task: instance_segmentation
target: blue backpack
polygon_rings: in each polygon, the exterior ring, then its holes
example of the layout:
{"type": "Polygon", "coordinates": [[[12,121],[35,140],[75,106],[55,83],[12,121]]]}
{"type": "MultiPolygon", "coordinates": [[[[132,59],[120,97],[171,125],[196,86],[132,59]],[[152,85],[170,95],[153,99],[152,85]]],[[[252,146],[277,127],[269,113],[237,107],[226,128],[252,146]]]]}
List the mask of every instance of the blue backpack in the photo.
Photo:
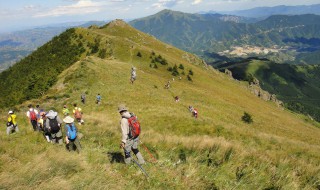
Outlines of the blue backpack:
{"type": "Polygon", "coordinates": [[[67,134],[69,140],[74,140],[77,136],[77,131],[75,126],[74,125],[74,124],[71,125],[67,124],[68,131],[67,134]]]}

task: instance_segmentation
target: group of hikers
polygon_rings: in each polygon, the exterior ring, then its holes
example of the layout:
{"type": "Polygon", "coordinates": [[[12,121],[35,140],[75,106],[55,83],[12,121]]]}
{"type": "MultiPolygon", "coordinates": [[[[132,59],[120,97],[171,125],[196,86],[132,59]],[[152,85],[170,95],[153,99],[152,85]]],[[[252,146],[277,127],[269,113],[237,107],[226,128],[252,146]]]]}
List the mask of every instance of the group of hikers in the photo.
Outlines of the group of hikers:
{"type": "MultiPolygon", "coordinates": [[[[46,112],[37,105],[35,109],[31,104],[28,106],[28,110],[26,114],[28,120],[32,126],[33,130],[36,131],[42,132],[47,142],[50,142],[54,144],[63,144],[63,131],[64,129],[65,136],[66,148],[70,151],[76,150],[77,152],[81,152],[81,147],[80,142],[78,136],[78,130],[76,126],[74,121],[76,120],[80,126],[84,122],[82,118],[82,113],[81,108],[74,104],[73,114],[74,118],[70,116],[70,111],[65,104],[62,111],[65,118],[61,119],[58,114],[58,113],[52,110],[46,112]],[[62,123],[66,123],[63,129],[62,123]]],[[[8,135],[15,132],[19,131],[18,125],[16,119],[16,115],[13,110],[8,111],[7,130],[8,135]]]]}
{"type": "MultiPolygon", "coordinates": [[[[66,146],[69,151],[77,150],[78,154],[81,150],[81,145],[78,136],[78,130],[75,124],[75,120],[80,125],[84,124],[82,117],[82,109],[76,105],[78,104],[73,104],[74,108],[72,112],[74,117],[70,117],[70,112],[66,105],[64,105],[62,111],[64,118],[60,118],[57,112],[50,110],[46,112],[37,105],[35,109],[31,104],[28,107],[29,109],[26,114],[32,126],[34,131],[38,131],[42,132],[47,142],[63,144],[63,139],[62,126],[65,122],[64,129],[66,146]]],[[[120,146],[124,152],[124,163],[129,164],[132,162],[131,151],[136,155],[139,164],[144,164],[145,161],[138,148],[140,131],[141,131],[140,124],[137,117],[133,113],[129,112],[127,107],[124,105],[120,105],[117,110],[121,116],[120,125],[122,136],[120,146]]],[[[13,132],[18,132],[19,130],[14,111],[10,110],[8,113],[7,132],[8,135],[13,132]]],[[[136,79],[136,68],[132,66],[130,81],[132,85],[136,79]]],[[[198,110],[189,105],[189,110],[192,114],[193,117],[198,118],[198,110]]],[[[96,97],[96,104],[101,105],[101,96],[99,93],[96,97]]],[[[84,92],[80,97],[82,103],[86,104],[86,96],[84,92]]],[[[179,97],[175,95],[175,101],[179,103],[179,97]]]]}
{"type": "MultiPolygon", "coordinates": [[[[84,105],[86,102],[86,94],[84,93],[82,93],[80,97],[81,99],[81,101],[84,105]]],[[[98,93],[96,97],[96,104],[99,105],[101,104],[101,95],[98,93]]]]}
{"type": "MultiPolygon", "coordinates": [[[[37,105],[35,109],[30,103],[26,115],[29,121],[32,126],[34,131],[42,132],[46,140],[54,144],[63,144],[63,129],[64,129],[65,138],[66,146],[69,151],[75,151],[75,150],[79,153],[81,150],[81,145],[78,136],[78,130],[76,126],[75,121],[77,121],[79,125],[83,124],[82,113],[81,108],[74,104],[73,114],[74,118],[70,116],[70,112],[66,105],[64,105],[62,111],[64,117],[62,120],[59,116],[58,113],[52,110],[46,112],[37,105]],[[63,127],[63,123],[65,123],[64,128],[63,127]]],[[[121,116],[120,125],[122,137],[120,145],[124,152],[124,160],[126,164],[131,163],[131,151],[135,154],[138,160],[139,164],[144,164],[145,162],[143,157],[138,148],[139,140],[140,128],[140,124],[137,118],[134,114],[129,112],[125,105],[121,105],[118,107],[118,111],[121,116]]],[[[17,117],[13,110],[8,111],[7,134],[19,131],[18,126],[16,119],[17,117]]]]}

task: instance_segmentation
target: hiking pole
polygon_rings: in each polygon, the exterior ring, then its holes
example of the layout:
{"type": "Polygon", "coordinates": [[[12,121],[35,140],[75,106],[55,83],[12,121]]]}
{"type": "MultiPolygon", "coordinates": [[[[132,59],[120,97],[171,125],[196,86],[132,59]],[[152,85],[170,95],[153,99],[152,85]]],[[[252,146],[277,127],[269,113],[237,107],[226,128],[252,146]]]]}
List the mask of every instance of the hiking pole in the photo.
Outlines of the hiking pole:
{"type": "Polygon", "coordinates": [[[147,178],[150,176],[147,174],[147,173],[139,163],[133,158],[132,159],[138,166],[140,168],[147,178]]]}
{"type": "MultiPolygon", "coordinates": [[[[148,179],[149,176],[145,170],[143,168],[135,159],[131,157],[132,159],[138,166],[148,179]]],[[[124,151],[126,151],[124,147],[122,147],[124,151]]]]}
{"type": "Polygon", "coordinates": [[[157,160],[151,153],[148,149],[144,144],[144,143],[141,142],[143,141],[140,141],[144,148],[148,153],[151,158],[152,158],[154,162],[157,162],[157,160]]]}

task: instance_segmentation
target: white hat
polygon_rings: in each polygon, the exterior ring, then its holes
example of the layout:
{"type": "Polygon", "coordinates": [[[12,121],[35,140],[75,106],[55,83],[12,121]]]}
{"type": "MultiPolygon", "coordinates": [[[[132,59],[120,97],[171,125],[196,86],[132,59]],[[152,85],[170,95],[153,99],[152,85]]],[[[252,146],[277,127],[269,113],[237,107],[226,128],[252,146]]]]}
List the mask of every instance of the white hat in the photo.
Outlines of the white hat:
{"type": "Polygon", "coordinates": [[[52,110],[51,110],[45,115],[49,118],[53,118],[57,116],[57,112],[55,112],[52,110]]]}
{"type": "Polygon", "coordinates": [[[124,106],[126,105],[119,105],[118,107],[118,111],[119,113],[123,111],[127,111],[128,109],[124,106]]]}
{"type": "Polygon", "coordinates": [[[73,123],[74,121],[74,119],[72,117],[68,116],[66,117],[62,120],[66,123],[73,123]]]}
{"type": "Polygon", "coordinates": [[[13,111],[11,110],[7,113],[9,114],[13,114],[13,111]]]}

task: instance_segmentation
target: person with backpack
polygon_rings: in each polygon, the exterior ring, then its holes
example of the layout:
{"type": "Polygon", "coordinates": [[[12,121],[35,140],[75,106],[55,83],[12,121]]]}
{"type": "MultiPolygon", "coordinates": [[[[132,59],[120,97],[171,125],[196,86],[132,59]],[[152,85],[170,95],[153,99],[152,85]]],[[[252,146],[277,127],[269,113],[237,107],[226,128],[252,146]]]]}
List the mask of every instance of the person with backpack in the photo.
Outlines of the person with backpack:
{"type": "Polygon", "coordinates": [[[101,103],[101,96],[98,92],[98,95],[96,97],[96,104],[100,105],[101,103]]]}
{"type": "Polygon", "coordinates": [[[51,135],[52,143],[56,143],[61,144],[63,143],[62,137],[62,133],[61,128],[62,121],[58,115],[58,113],[53,111],[54,110],[50,110],[46,115],[46,119],[45,126],[49,130],[51,135]]]}
{"type": "Polygon", "coordinates": [[[81,145],[77,135],[78,130],[77,129],[74,123],[74,119],[72,117],[68,116],[63,119],[63,120],[66,124],[65,127],[66,137],[65,141],[66,140],[67,147],[69,151],[73,151],[75,146],[77,152],[80,153],[81,149],[81,145]]]}
{"type": "Polygon", "coordinates": [[[29,119],[29,120],[32,125],[34,131],[37,131],[38,130],[38,126],[37,122],[38,118],[37,119],[38,112],[37,110],[33,108],[31,104],[29,105],[28,106],[29,110],[28,110],[27,114],[26,114],[29,119]]]}
{"type": "Polygon", "coordinates": [[[16,120],[16,114],[15,116],[14,111],[10,110],[8,113],[7,126],[7,131],[6,129],[7,135],[9,135],[14,132],[18,132],[19,131],[18,126],[16,120]]]}
{"type": "Polygon", "coordinates": [[[82,93],[81,96],[81,101],[84,105],[85,104],[86,98],[86,97],[85,93],[82,93]]]}
{"type": "Polygon", "coordinates": [[[122,134],[122,138],[121,142],[120,147],[124,149],[125,159],[125,163],[130,165],[131,161],[131,157],[130,152],[133,151],[133,152],[136,156],[140,165],[145,163],[144,159],[142,155],[139,151],[138,149],[140,130],[141,132],[140,124],[137,118],[134,114],[128,112],[128,110],[124,105],[120,105],[118,108],[118,112],[119,112],[121,116],[120,125],[122,134]]]}
{"type": "Polygon", "coordinates": [[[76,103],[75,102],[73,111],[74,117],[77,121],[79,125],[83,124],[84,122],[84,120],[82,118],[82,113],[83,115],[82,110],[79,106],[78,108],[76,103]]]}
{"type": "Polygon", "coordinates": [[[131,69],[131,79],[130,80],[132,85],[133,83],[136,79],[137,75],[136,74],[136,69],[137,68],[133,67],[131,69]]]}

